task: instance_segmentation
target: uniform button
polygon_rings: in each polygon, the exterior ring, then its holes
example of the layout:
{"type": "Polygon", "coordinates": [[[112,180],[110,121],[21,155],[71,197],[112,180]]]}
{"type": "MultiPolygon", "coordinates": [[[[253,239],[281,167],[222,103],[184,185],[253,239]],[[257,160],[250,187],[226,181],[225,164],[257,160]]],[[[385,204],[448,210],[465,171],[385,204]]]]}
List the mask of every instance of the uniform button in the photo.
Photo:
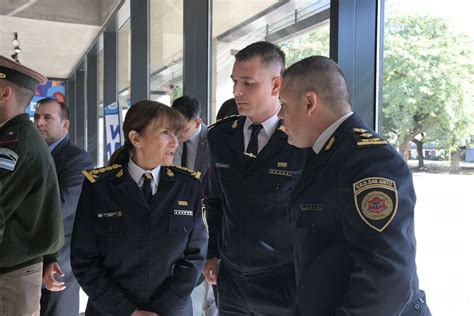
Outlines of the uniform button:
{"type": "Polygon", "coordinates": [[[310,226],[314,228],[316,227],[316,224],[314,223],[310,226]]]}
{"type": "Polygon", "coordinates": [[[185,226],[183,226],[182,229],[183,232],[187,232],[187,227],[185,226]]]}
{"type": "Polygon", "coordinates": [[[417,303],[415,304],[414,305],[415,310],[417,310],[417,312],[420,308],[420,305],[417,303]]]}
{"type": "Polygon", "coordinates": [[[278,184],[277,183],[275,187],[277,191],[278,190],[280,189],[280,185],[278,184]]]}

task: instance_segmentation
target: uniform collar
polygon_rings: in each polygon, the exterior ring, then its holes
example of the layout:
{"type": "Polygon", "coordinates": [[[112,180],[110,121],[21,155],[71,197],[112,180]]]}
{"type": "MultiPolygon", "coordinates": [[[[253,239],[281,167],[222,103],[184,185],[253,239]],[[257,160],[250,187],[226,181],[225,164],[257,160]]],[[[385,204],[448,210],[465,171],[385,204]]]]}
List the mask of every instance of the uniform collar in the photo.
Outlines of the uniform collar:
{"type": "Polygon", "coordinates": [[[340,118],[328,127],[316,140],[312,147],[313,151],[317,154],[319,154],[324,145],[334,133],[341,124],[353,114],[353,112],[351,112],[346,114],[340,118]]]}
{"type": "Polygon", "coordinates": [[[128,164],[128,167],[129,173],[133,180],[138,184],[142,178],[143,174],[148,171],[150,171],[153,176],[153,182],[158,183],[160,168],[161,166],[159,165],[155,168],[151,170],[145,170],[137,165],[130,157],[128,164]]]}
{"type": "MultiPolygon", "coordinates": [[[[259,123],[263,126],[263,129],[268,137],[270,137],[275,131],[279,122],[279,119],[277,115],[278,113],[277,111],[276,113],[264,121],[259,123]]],[[[249,117],[246,117],[243,128],[245,132],[249,129],[250,125],[254,124],[249,117]]]]}

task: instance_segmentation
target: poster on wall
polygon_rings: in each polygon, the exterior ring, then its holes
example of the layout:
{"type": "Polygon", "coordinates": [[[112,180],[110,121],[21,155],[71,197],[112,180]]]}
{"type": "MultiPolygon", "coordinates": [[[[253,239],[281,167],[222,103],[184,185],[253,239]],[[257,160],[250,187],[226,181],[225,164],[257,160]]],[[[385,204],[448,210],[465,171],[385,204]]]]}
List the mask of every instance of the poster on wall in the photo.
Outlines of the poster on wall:
{"type": "Polygon", "coordinates": [[[37,85],[36,89],[35,94],[32,100],[26,108],[26,114],[27,112],[32,119],[36,109],[36,105],[38,101],[42,99],[47,97],[54,98],[62,102],[66,102],[65,85],[65,81],[55,80],[52,80],[43,85],[37,85]]]}
{"type": "Polygon", "coordinates": [[[105,137],[105,146],[106,160],[109,161],[111,156],[113,152],[119,148],[122,144],[121,125],[121,109],[118,101],[104,107],[104,125],[106,130],[105,137]]]}

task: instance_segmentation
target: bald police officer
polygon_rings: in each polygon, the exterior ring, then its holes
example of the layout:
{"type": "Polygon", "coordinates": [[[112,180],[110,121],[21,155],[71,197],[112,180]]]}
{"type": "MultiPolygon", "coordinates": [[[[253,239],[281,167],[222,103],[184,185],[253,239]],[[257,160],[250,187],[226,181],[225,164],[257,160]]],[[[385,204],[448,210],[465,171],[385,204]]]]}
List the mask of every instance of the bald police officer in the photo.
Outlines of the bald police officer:
{"type": "Polygon", "coordinates": [[[295,263],[298,286],[297,292],[299,307],[302,315],[362,315],[366,316],[393,315],[430,315],[423,291],[419,290],[415,260],[414,209],[416,200],[411,174],[405,162],[393,148],[362,121],[358,115],[351,112],[348,87],[343,74],[337,64],[327,57],[313,56],[294,64],[284,72],[280,99],[282,107],[279,116],[283,118],[288,129],[288,142],[300,148],[313,148],[299,182],[292,193],[290,205],[293,219],[296,223],[295,263]]]}
{"type": "Polygon", "coordinates": [[[42,279],[42,267],[44,257],[53,257],[63,244],[64,240],[57,178],[53,161],[48,149],[37,130],[25,112],[25,108],[32,98],[37,84],[44,84],[47,79],[37,72],[0,55],[0,256],[0,308],[5,315],[38,315],[40,310],[40,298],[42,279]]]}

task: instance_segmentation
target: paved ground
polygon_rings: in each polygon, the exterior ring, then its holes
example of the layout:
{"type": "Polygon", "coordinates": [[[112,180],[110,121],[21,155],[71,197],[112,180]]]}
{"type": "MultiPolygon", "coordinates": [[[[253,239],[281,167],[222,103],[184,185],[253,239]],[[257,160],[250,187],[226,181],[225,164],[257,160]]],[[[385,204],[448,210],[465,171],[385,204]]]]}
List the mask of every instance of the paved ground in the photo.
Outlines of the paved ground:
{"type": "Polygon", "coordinates": [[[427,300],[433,315],[474,315],[474,198],[474,175],[465,175],[414,173],[414,181],[418,199],[415,218],[415,225],[418,247],[417,260],[420,285],[427,293],[427,300]]]}

